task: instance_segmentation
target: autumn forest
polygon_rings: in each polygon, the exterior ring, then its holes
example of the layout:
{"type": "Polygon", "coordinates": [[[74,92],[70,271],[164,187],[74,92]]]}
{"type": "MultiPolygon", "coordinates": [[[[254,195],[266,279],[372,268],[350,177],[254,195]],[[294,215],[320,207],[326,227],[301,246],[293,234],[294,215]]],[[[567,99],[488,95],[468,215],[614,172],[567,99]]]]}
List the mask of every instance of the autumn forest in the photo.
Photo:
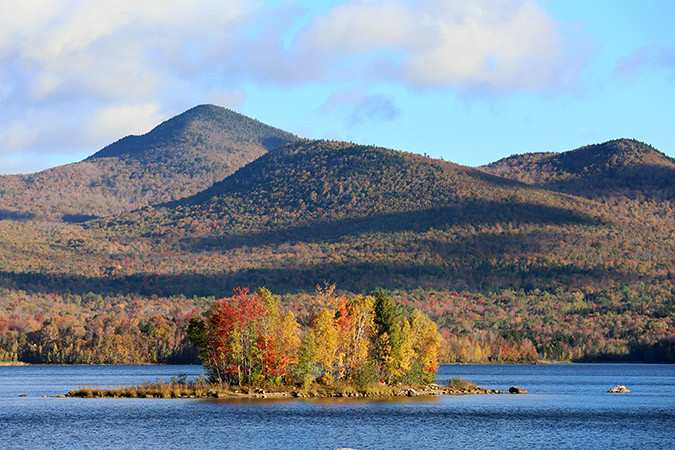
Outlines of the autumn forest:
{"type": "Polygon", "coordinates": [[[357,382],[376,378],[421,383],[439,362],[632,361],[675,363],[675,161],[647,144],[625,138],[566,152],[515,155],[477,169],[400,151],[343,142],[306,140],[219,107],[203,105],[167,121],[144,136],[128,136],[80,162],[33,174],[0,176],[0,361],[77,364],[203,363],[210,377],[231,383],[308,382],[324,378],[357,382]]]}

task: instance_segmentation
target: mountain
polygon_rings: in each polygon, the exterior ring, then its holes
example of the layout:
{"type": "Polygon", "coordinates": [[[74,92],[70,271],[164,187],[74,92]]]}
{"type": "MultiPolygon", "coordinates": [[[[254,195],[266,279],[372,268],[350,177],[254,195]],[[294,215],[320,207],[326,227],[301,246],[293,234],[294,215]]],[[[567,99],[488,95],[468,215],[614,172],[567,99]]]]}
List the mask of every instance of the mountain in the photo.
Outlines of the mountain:
{"type": "Polygon", "coordinates": [[[622,195],[631,197],[640,196],[675,199],[675,160],[644,143],[629,139],[620,139],[588,146],[561,153],[534,153],[510,156],[483,167],[485,171],[502,177],[553,190],[591,197],[601,197],[622,195]]]}
{"type": "MultiPolygon", "coordinates": [[[[79,224],[0,220],[0,338],[0,359],[20,354],[32,361],[114,361],[106,356],[129,348],[153,361],[166,361],[188,348],[178,338],[185,335],[186,318],[202,310],[216,298],[229,296],[235,287],[266,287],[283,298],[304,325],[311,322],[313,306],[327,300],[311,293],[320,285],[336,283],[340,296],[386,288],[403,308],[420,307],[437,322],[444,337],[444,353],[464,362],[521,360],[524,354],[559,360],[618,357],[655,361],[673,361],[675,312],[675,209],[668,197],[668,179],[642,175],[643,185],[631,186],[631,177],[655,166],[669,173],[671,161],[652,149],[621,141],[572,151],[573,157],[552,154],[521,157],[532,162],[531,177],[549,171],[538,180],[508,177],[400,151],[341,142],[296,140],[269,152],[207,188],[186,197],[79,224]],[[72,349],[84,342],[92,350],[75,355],[72,349]]],[[[88,161],[144,157],[144,146],[132,150],[120,146],[88,161]]]]}
{"type": "Polygon", "coordinates": [[[412,154],[382,148],[330,141],[302,141],[281,148],[260,158],[209,188],[193,196],[142,211],[102,221],[113,227],[123,223],[175,233],[212,235],[227,240],[243,238],[255,240],[257,236],[273,233],[278,239],[316,236],[320,238],[373,231],[390,232],[401,229],[422,230],[462,224],[480,224],[512,221],[517,222],[557,223],[569,221],[585,223],[597,220],[590,207],[580,213],[577,201],[571,201],[565,197],[531,189],[518,183],[485,173],[476,169],[412,154]],[[190,231],[194,222],[201,231],[195,233],[190,231]]]}
{"type": "MultiPolygon", "coordinates": [[[[31,229],[28,225],[9,242],[2,245],[5,262],[0,261],[0,270],[64,274],[96,278],[93,286],[84,281],[81,289],[170,294],[224,295],[238,285],[267,286],[286,293],[310,290],[323,280],[333,280],[343,288],[355,291],[385,287],[395,289],[448,288],[485,292],[506,288],[520,289],[592,286],[597,289],[638,280],[652,283],[675,276],[675,213],[672,201],[655,201],[668,190],[653,184],[630,192],[643,192],[652,199],[586,196],[590,192],[615,192],[599,174],[615,172],[614,185],[628,185],[623,167],[643,167],[650,157],[667,171],[669,160],[653,149],[645,149],[646,157],[633,149],[626,153],[618,143],[589,147],[568,153],[585,157],[586,166],[573,169],[574,162],[553,154],[533,156],[537,160],[566,161],[556,180],[588,181],[582,196],[557,188],[505,178],[481,170],[390,149],[330,141],[299,140],[269,152],[206,189],[191,196],[84,223],[81,227],[31,229]],[[148,273],[171,273],[175,280],[152,276],[148,273]],[[119,275],[129,276],[124,283],[114,277],[119,275]]],[[[144,146],[96,155],[91,160],[144,156],[144,146]]]]}
{"type": "MultiPolygon", "coordinates": [[[[146,248],[161,249],[168,255],[161,266],[171,267],[172,273],[211,274],[217,266],[226,272],[199,282],[199,292],[224,293],[239,285],[264,285],[285,292],[311,289],[323,280],[333,280],[347,290],[370,290],[379,286],[398,289],[453,287],[481,291],[503,288],[548,288],[564,285],[605,286],[635,278],[634,267],[650,277],[669,272],[670,262],[675,256],[675,236],[672,215],[653,214],[648,210],[623,211],[616,205],[530,186],[475,169],[408,153],[340,142],[300,141],[267,154],[204,191],[181,200],[85,224],[88,230],[118,242],[145,242],[146,248]]],[[[161,289],[174,289],[186,279],[163,284],[161,289]]],[[[138,265],[147,264],[146,257],[159,258],[155,253],[139,257],[138,265]]]]}
{"type": "Polygon", "coordinates": [[[128,136],[108,146],[81,162],[57,167],[34,174],[0,176],[0,217],[19,219],[42,217],[78,221],[96,216],[116,214],[140,207],[181,198],[199,192],[267,152],[273,150],[286,143],[299,140],[296,136],[223,108],[211,105],[199,105],[161,124],[143,136],[128,136]]]}

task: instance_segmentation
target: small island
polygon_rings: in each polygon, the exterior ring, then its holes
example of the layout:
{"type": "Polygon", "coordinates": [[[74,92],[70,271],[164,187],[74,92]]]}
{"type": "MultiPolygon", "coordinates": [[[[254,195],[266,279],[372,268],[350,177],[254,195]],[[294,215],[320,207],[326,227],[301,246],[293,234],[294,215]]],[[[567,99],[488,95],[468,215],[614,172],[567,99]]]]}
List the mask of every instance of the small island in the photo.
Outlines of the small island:
{"type": "Polygon", "coordinates": [[[245,387],[241,388],[199,380],[188,382],[175,380],[169,383],[144,383],[132,386],[116,386],[112,388],[102,388],[98,386],[84,386],[57,397],[100,398],[128,398],[197,399],[280,399],[303,398],[367,398],[390,397],[412,397],[454,395],[503,394],[507,392],[482,388],[465,379],[454,377],[445,385],[432,384],[424,386],[391,386],[380,384],[359,387],[341,383],[328,386],[324,385],[314,385],[306,388],[290,386],[276,386],[268,388],[245,387]]]}
{"type": "Polygon", "coordinates": [[[189,336],[198,351],[207,375],[199,379],[187,381],[185,376],[180,376],[169,383],[145,383],[135,386],[118,386],[111,389],[102,389],[96,386],[84,386],[65,395],[75,397],[162,398],[270,398],[428,396],[504,393],[500,391],[482,388],[465,379],[452,377],[444,387],[435,383],[441,337],[435,323],[419,310],[405,311],[395,305],[386,293],[379,291],[373,296],[357,295],[351,298],[335,296],[333,285],[318,289],[323,305],[314,315],[310,325],[303,330],[292,312],[282,310],[279,298],[263,287],[252,294],[248,289],[237,288],[232,297],[214,302],[203,318],[192,317],[188,329],[189,336]]]}

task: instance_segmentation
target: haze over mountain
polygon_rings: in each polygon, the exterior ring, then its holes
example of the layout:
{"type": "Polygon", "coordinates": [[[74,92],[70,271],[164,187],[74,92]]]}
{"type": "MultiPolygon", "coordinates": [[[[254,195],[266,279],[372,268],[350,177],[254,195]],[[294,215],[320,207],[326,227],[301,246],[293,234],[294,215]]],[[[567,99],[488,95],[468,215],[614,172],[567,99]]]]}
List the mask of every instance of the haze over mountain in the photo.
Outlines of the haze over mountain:
{"type": "Polygon", "coordinates": [[[78,221],[89,217],[116,214],[143,206],[177,199],[199,192],[267,152],[287,143],[297,141],[296,136],[223,108],[211,105],[200,105],[164,122],[143,136],[128,136],[108,146],[81,162],[60,166],[34,174],[0,176],[0,216],[19,218],[43,217],[78,221]]]}

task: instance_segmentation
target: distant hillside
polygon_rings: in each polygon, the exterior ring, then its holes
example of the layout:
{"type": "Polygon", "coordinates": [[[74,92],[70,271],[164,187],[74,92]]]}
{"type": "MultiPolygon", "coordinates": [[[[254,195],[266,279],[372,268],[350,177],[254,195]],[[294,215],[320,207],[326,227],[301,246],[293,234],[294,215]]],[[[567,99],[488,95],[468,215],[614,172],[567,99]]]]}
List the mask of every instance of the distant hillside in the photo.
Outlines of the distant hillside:
{"type": "Polygon", "coordinates": [[[480,224],[512,221],[516,222],[559,223],[571,222],[587,223],[596,219],[578,211],[574,203],[561,196],[551,199],[549,194],[521,188],[519,184],[471,168],[407,153],[382,148],[327,141],[307,141],[288,145],[255,161],[208,189],[193,196],[151,210],[107,220],[109,224],[126,223],[138,227],[177,233],[193,234],[192,229],[201,230],[196,233],[228,240],[243,238],[253,239],[272,232],[277,238],[326,237],[375,231],[388,232],[404,229],[418,231],[460,224],[480,224]]]}
{"type": "Polygon", "coordinates": [[[203,190],[265,153],[287,143],[299,140],[296,136],[223,108],[211,105],[200,105],[159,125],[147,134],[140,136],[128,136],[108,146],[82,162],[61,166],[30,175],[0,176],[0,217],[19,219],[41,217],[78,221],[95,216],[102,216],[124,212],[143,206],[182,198],[203,190]]]}
{"type": "MultiPolygon", "coordinates": [[[[185,198],[79,224],[0,220],[0,338],[0,360],[19,353],[30,362],[81,361],[68,356],[106,362],[111,347],[117,357],[127,348],[151,361],[169,361],[169,355],[186,355],[189,348],[179,340],[185,333],[186,313],[230,294],[236,286],[267,287],[290,306],[304,325],[313,321],[311,293],[320,285],[335,283],[339,292],[372,293],[378,288],[388,289],[403,308],[422,307],[439,324],[449,361],[519,361],[535,355],[553,360],[613,360],[672,361],[675,323],[675,204],[656,182],[632,187],[626,168],[654,165],[670,170],[658,153],[626,154],[611,146],[595,146],[557,164],[539,184],[501,177],[484,171],[389,149],[336,142],[303,140],[285,145],[260,157],[207,189],[185,198]],[[551,179],[567,188],[547,187],[551,179]],[[94,350],[72,354],[84,345],[94,350]]],[[[143,151],[121,149],[102,159],[139,156],[143,151]]],[[[547,156],[535,155],[533,165],[547,156]]]]}
{"type": "Polygon", "coordinates": [[[347,290],[366,291],[379,286],[394,289],[435,288],[491,292],[497,289],[552,289],[562,286],[602,288],[630,282],[653,282],[675,278],[675,214],[673,202],[616,197],[609,201],[565,193],[500,177],[481,170],[389,149],[338,142],[301,140],[268,153],[205,190],[186,198],[84,223],[82,227],[11,230],[13,238],[3,244],[4,256],[0,269],[8,272],[76,274],[87,291],[106,289],[167,295],[187,294],[226,295],[237,285],[267,286],[283,293],[310,290],[323,281],[334,281],[347,290]]]}
{"type": "Polygon", "coordinates": [[[675,160],[644,143],[628,139],[619,139],[600,144],[590,145],[574,150],[561,153],[536,153],[517,155],[502,159],[482,168],[490,173],[536,186],[590,197],[624,195],[631,197],[642,196],[675,199],[675,160]]]}
{"type": "MultiPolygon", "coordinates": [[[[188,290],[190,277],[209,273],[197,283],[199,292],[226,293],[238,285],[264,285],[282,292],[309,290],[326,279],[353,291],[373,289],[378,286],[397,289],[448,288],[487,291],[499,288],[551,288],[562,285],[606,286],[640,278],[670,276],[675,250],[674,220],[670,214],[654,214],[648,209],[623,210],[622,206],[536,188],[467,167],[397,151],[338,142],[304,141],[267,154],[205,191],[181,200],[86,224],[89,233],[104,233],[108,239],[136,248],[163,248],[163,255],[145,255],[175,274],[192,273],[157,286],[166,295],[181,285],[188,290]]],[[[148,262],[139,254],[139,266],[148,262]]]]}

